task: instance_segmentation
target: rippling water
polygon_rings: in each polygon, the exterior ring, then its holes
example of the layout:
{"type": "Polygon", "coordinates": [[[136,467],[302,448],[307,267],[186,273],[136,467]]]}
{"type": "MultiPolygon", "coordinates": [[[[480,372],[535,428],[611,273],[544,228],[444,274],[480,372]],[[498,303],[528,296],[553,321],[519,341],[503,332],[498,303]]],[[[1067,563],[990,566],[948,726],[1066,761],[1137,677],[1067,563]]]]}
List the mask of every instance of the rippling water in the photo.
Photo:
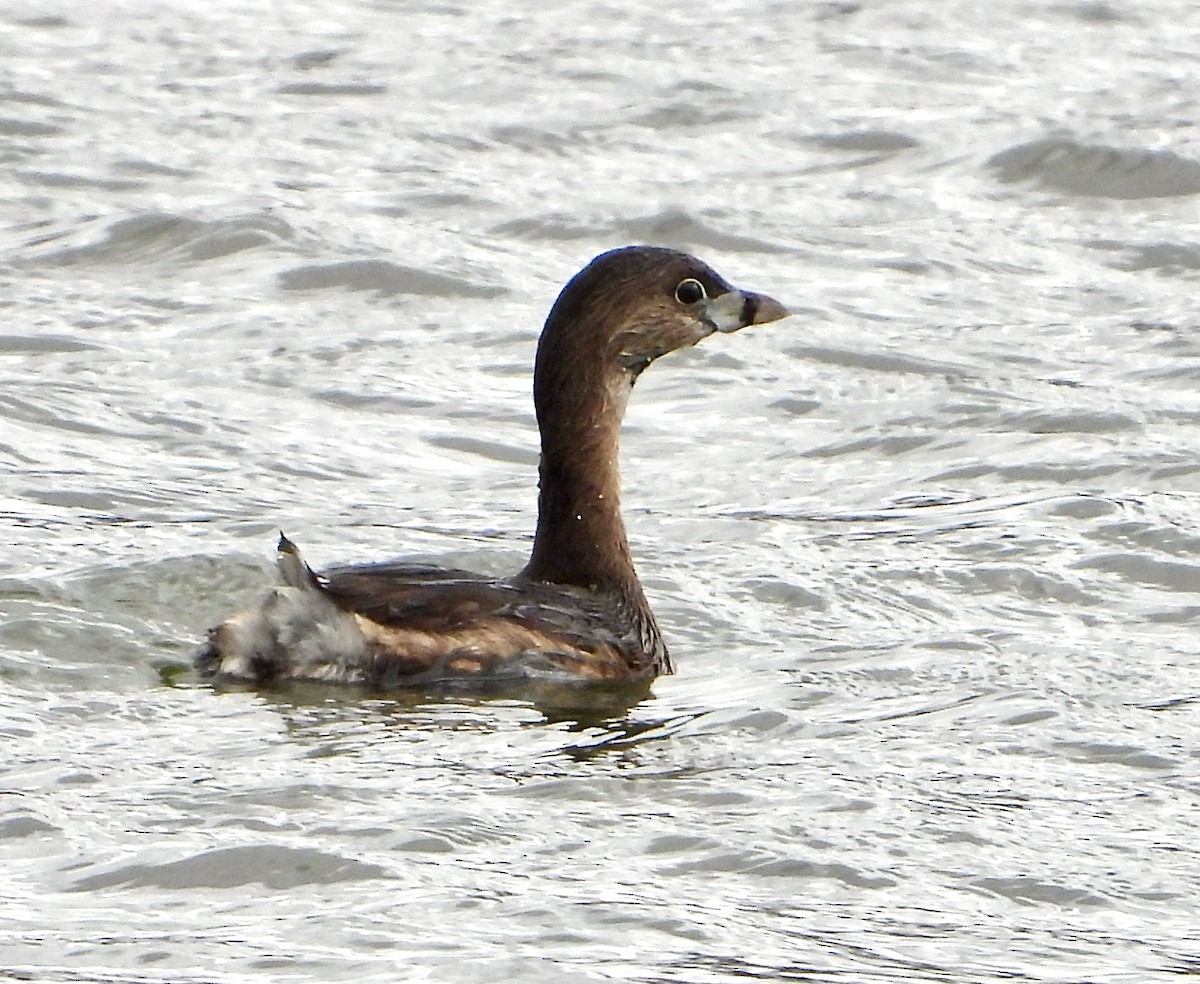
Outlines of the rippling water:
{"type": "Polygon", "coordinates": [[[1192,3],[897,3],[581,4],[533,14],[503,4],[124,2],[95,5],[15,2],[0,15],[0,517],[0,978],[81,981],[1144,981],[1200,973],[1200,431],[1199,26],[1192,3]],[[411,555],[504,573],[522,564],[533,519],[536,439],[527,386],[537,330],[559,286],[597,251],[642,240],[692,249],[734,282],[781,297],[798,316],[667,358],[640,381],[625,434],[626,503],[636,557],[681,669],[638,706],[567,715],[523,702],[376,701],[327,690],[213,693],[186,670],[203,629],[268,584],[275,530],[286,529],[318,564],[411,555]]]}

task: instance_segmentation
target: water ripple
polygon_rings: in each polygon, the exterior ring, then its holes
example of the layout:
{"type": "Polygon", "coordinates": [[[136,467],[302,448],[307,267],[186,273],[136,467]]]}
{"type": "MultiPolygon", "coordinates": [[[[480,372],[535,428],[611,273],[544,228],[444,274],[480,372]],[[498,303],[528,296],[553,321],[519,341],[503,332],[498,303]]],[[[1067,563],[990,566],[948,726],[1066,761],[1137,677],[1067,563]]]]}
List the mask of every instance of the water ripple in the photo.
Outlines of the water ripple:
{"type": "Polygon", "coordinates": [[[1034,181],[1050,189],[1077,195],[1129,199],[1189,196],[1200,193],[1200,163],[1167,150],[1137,150],[1082,143],[1069,138],[1049,137],[1011,147],[992,156],[987,163],[1003,183],[1010,184],[1026,181],[1034,181]]]}

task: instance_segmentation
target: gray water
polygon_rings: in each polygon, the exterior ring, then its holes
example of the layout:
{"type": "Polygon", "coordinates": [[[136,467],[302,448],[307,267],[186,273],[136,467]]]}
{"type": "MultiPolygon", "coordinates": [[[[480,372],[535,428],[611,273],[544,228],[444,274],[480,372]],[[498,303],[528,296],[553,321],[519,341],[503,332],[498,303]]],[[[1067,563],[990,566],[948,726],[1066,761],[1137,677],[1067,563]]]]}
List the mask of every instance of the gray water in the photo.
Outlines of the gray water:
{"type": "Polygon", "coordinates": [[[1193,3],[880,3],[576,4],[532,14],[504,2],[12,2],[0,17],[0,978],[58,981],[1144,982],[1200,973],[1200,318],[1200,18],[1193,3]],[[409,556],[503,573],[523,563],[534,518],[536,437],[527,386],[537,332],[558,287],[596,252],[633,241],[696,251],[733,282],[780,297],[797,316],[670,356],[640,380],[622,449],[628,524],[641,574],[681,669],[635,706],[564,715],[526,701],[383,700],[327,690],[215,693],[187,670],[204,629],[269,585],[275,532],[284,528],[318,565],[409,556]]]}

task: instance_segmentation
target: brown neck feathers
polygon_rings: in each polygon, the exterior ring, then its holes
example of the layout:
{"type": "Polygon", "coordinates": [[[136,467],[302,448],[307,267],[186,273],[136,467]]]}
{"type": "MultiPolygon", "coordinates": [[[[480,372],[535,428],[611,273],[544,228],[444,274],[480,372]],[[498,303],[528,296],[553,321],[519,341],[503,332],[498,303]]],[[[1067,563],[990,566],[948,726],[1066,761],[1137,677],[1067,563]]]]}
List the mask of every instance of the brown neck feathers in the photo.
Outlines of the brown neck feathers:
{"type": "Polygon", "coordinates": [[[620,509],[619,432],[633,378],[619,366],[607,366],[593,354],[586,362],[554,357],[554,347],[542,343],[535,372],[535,398],[542,442],[540,467],[538,523],[532,555],[524,573],[530,579],[597,589],[628,589],[637,585],[620,509]]]}

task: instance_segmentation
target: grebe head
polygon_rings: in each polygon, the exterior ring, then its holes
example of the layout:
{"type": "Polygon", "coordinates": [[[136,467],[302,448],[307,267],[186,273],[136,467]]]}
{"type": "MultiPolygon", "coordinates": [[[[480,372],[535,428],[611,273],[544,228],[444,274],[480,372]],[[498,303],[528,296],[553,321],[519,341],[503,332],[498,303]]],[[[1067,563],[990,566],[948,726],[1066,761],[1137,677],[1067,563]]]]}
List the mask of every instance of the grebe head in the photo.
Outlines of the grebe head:
{"type": "Polygon", "coordinates": [[[691,346],[714,332],[732,332],[751,325],[771,322],[787,316],[789,312],[772,297],[734,288],[703,261],[685,253],[659,247],[629,246],[598,255],[563,288],[548,317],[539,347],[537,376],[564,364],[576,371],[600,370],[603,375],[618,371],[634,380],[654,359],[677,349],[691,346]]]}

